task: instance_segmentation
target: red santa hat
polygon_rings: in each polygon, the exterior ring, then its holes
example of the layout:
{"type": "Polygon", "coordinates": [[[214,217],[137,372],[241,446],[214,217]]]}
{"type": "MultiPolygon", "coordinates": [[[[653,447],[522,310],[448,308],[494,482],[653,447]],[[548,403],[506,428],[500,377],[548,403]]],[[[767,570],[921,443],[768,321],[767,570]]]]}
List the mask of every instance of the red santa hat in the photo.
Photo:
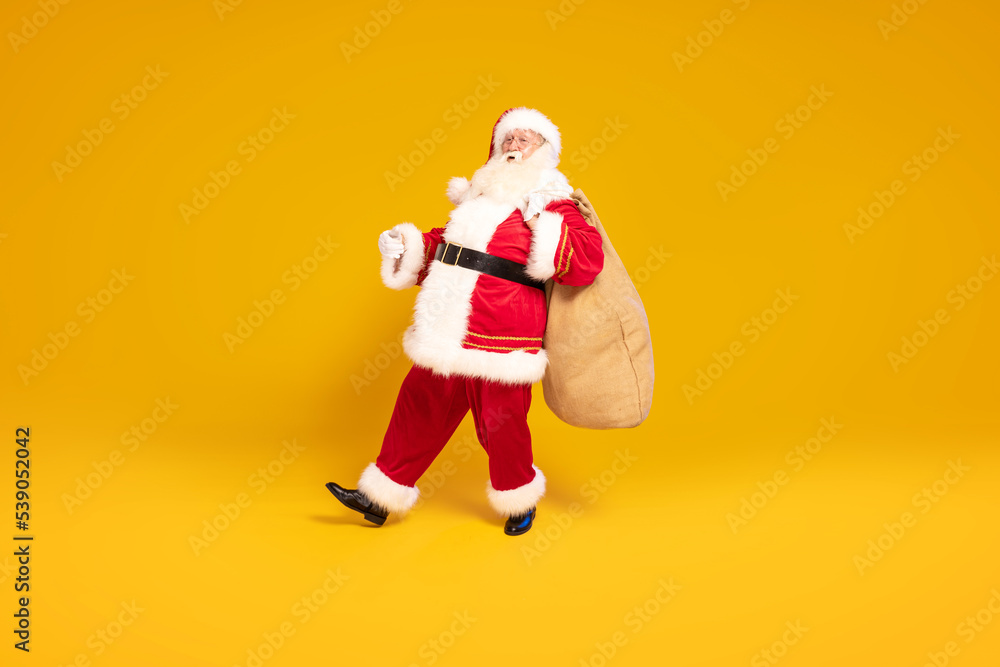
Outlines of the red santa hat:
{"type": "Polygon", "coordinates": [[[559,130],[554,123],[539,111],[525,107],[515,107],[507,110],[499,117],[494,126],[491,141],[490,151],[487,161],[500,151],[505,135],[516,129],[531,130],[539,134],[552,145],[554,154],[557,159],[561,150],[561,143],[559,130]]]}
{"type": "MultiPolygon", "coordinates": [[[[489,156],[487,162],[502,151],[502,145],[504,138],[507,133],[516,129],[531,130],[541,135],[551,147],[551,165],[552,169],[558,164],[561,147],[561,140],[559,131],[555,124],[539,111],[525,107],[516,107],[505,110],[493,126],[489,156]]],[[[446,191],[447,198],[454,204],[459,205],[470,188],[470,181],[463,177],[453,177],[449,182],[446,191]]]]}

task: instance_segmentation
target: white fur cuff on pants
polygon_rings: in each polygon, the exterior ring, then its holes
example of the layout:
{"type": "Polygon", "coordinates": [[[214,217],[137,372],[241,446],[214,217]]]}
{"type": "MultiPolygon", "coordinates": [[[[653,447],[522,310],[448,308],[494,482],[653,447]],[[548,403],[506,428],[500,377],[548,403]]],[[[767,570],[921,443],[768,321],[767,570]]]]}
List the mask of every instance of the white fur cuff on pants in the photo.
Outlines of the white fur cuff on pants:
{"type": "Polygon", "coordinates": [[[404,513],[411,509],[418,499],[420,491],[415,487],[409,487],[395,482],[382,472],[374,463],[370,463],[368,467],[364,470],[358,482],[358,489],[383,508],[391,512],[404,513]]]}
{"type": "Polygon", "coordinates": [[[514,489],[499,491],[494,488],[491,481],[487,485],[487,493],[490,504],[498,513],[504,516],[513,516],[523,514],[535,506],[540,499],[544,496],[546,488],[546,479],[540,470],[534,465],[535,477],[529,482],[514,489]]]}

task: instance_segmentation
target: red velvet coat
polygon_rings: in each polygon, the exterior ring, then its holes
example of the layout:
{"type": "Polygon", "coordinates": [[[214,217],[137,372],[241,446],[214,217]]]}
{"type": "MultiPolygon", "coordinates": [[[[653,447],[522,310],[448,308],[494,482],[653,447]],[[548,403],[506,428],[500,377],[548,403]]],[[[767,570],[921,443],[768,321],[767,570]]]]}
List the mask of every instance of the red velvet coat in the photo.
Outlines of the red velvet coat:
{"type": "Polygon", "coordinates": [[[422,234],[412,223],[403,223],[394,228],[402,233],[405,250],[401,259],[383,258],[382,277],[387,286],[398,289],[420,284],[412,324],[405,333],[402,345],[413,362],[444,375],[456,374],[513,383],[534,383],[542,379],[548,359],[542,345],[546,322],[546,307],[544,291],[461,267],[444,264],[433,259],[438,244],[447,241],[525,264],[531,277],[569,285],[589,285],[604,266],[601,235],[586,222],[571,199],[550,200],[530,230],[525,223],[520,209],[481,195],[458,204],[446,225],[422,234]]]}

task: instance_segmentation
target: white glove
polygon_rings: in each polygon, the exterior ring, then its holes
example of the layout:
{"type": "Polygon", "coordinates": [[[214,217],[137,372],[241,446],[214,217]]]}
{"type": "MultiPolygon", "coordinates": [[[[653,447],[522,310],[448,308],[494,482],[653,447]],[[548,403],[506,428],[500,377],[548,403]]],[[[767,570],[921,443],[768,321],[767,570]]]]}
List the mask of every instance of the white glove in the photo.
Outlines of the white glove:
{"type": "Polygon", "coordinates": [[[529,194],[528,199],[528,205],[524,215],[524,220],[530,220],[545,209],[545,196],[539,192],[529,194]]]}
{"type": "Polygon", "coordinates": [[[382,256],[396,258],[401,257],[404,250],[404,246],[401,234],[398,230],[386,230],[379,235],[378,246],[382,256]]]}

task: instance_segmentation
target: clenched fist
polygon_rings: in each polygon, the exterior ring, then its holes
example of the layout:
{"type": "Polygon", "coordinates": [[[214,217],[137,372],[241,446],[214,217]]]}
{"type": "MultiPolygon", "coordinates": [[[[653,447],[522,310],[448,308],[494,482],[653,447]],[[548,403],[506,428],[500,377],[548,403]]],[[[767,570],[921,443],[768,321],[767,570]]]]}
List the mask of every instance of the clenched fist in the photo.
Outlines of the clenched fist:
{"type": "Polygon", "coordinates": [[[381,253],[384,257],[400,258],[404,250],[404,245],[400,231],[386,230],[379,235],[378,246],[381,253]]]}

